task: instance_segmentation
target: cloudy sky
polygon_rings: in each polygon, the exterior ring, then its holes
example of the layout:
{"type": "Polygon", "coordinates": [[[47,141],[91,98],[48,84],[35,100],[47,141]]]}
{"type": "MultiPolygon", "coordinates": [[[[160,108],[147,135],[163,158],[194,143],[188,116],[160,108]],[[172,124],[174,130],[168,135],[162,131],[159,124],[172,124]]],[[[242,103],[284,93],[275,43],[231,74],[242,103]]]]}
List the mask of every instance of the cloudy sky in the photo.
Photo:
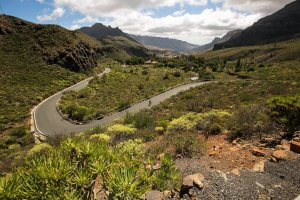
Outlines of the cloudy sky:
{"type": "Polygon", "coordinates": [[[260,18],[270,14],[280,9],[285,5],[294,0],[0,0],[0,11],[6,14],[15,16],[38,23],[47,24],[58,24],[69,29],[75,29],[84,26],[89,26],[96,22],[100,22],[113,27],[119,26],[124,32],[135,34],[175,38],[198,44],[204,44],[209,42],[215,37],[224,35],[227,32],[234,29],[245,28],[251,25],[260,18]]]}

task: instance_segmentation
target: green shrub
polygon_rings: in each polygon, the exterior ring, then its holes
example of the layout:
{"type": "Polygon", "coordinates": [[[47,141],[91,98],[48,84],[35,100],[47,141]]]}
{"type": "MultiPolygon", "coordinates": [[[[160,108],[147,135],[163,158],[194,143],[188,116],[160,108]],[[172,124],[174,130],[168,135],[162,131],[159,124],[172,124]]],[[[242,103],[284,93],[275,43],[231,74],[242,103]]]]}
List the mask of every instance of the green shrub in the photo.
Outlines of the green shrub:
{"type": "Polygon", "coordinates": [[[275,97],[270,98],[267,103],[268,106],[270,110],[269,114],[276,123],[281,126],[285,129],[289,137],[293,135],[294,132],[300,128],[300,95],[295,95],[297,96],[285,97],[281,96],[275,97]]]}
{"type": "Polygon", "coordinates": [[[168,126],[168,130],[171,131],[177,131],[177,132],[194,129],[196,127],[200,130],[204,130],[209,132],[210,133],[214,133],[217,131],[223,129],[221,128],[224,124],[224,120],[230,116],[231,115],[227,112],[222,110],[211,110],[211,111],[204,113],[189,113],[171,121],[168,126]]]}
{"type": "Polygon", "coordinates": [[[114,137],[113,140],[113,142],[118,142],[124,140],[128,140],[126,139],[132,138],[132,137],[137,130],[137,129],[132,127],[132,125],[131,125],[116,124],[109,127],[108,126],[107,133],[110,135],[114,137]]]}
{"type": "Polygon", "coordinates": [[[259,137],[261,139],[264,135],[272,133],[274,130],[271,122],[269,117],[268,117],[266,109],[262,106],[258,105],[250,105],[248,106],[243,106],[239,108],[234,112],[227,125],[230,132],[231,133],[227,136],[229,140],[233,140],[237,138],[248,139],[255,137],[259,137]]]}
{"type": "Polygon", "coordinates": [[[27,127],[21,126],[23,127],[18,127],[14,129],[13,128],[10,132],[10,135],[16,137],[20,138],[24,136],[30,132],[25,128],[27,127]]]}
{"type": "Polygon", "coordinates": [[[178,132],[188,130],[190,130],[196,126],[197,122],[197,114],[193,113],[189,113],[185,115],[184,115],[179,118],[173,120],[169,123],[168,128],[169,131],[174,131],[178,132]]]}
{"type": "Polygon", "coordinates": [[[9,145],[17,143],[17,138],[13,136],[10,136],[6,139],[5,144],[8,145],[9,145]]]}
{"type": "Polygon", "coordinates": [[[124,110],[130,107],[131,103],[128,101],[121,101],[118,106],[117,110],[124,110]]]}
{"type": "Polygon", "coordinates": [[[88,199],[90,193],[92,189],[93,183],[97,176],[101,177],[104,183],[103,187],[108,190],[111,199],[140,199],[145,192],[153,188],[162,188],[167,189],[167,183],[171,183],[178,179],[178,173],[171,159],[162,159],[161,169],[153,171],[146,169],[147,164],[153,165],[150,159],[144,158],[143,150],[140,141],[129,141],[121,144],[117,147],[112,147],[104,143],[91,140],[84,140],[80,138],[69,139],[69,138],[61,142],[59,146],[43,154],[38,154],[28,161],[22,166],[15,169],[10,176],[0,177],[0,199],[42,199],[81,199],[88,199]],[[149,160],[146,165],[145,160],[149,160]]]}
{"type": "Polygon", "coordinates": [[[130,140],[119,143],[116,147],[121,153],[124,153],[133,156],[139,156],[143,155],[144,151],[143,145],[142,144],[142,140],[140,139],[136,139],[134,140],[130,140]]]}
{"type": "Polygon", "coordinates": [[[200,81],[201,80],[211,80],[215,79],[215,77],[213,73],[209,72],[208,73],[205,69],[201,69],[198,73],[200,81]]]}
{"type": "Polygon", "coordinates": [[[89,113],[89,109],[83,106],[80,106],[76,103],[71,103],[67,105],[65,106],[67,107],[63,108],[63,112],[65,112],[68,116],[70,118],[73,120],[81,121],[86,120],[86,117],[89,113]]]}
{"type": "Polygon", "coordinates": [[[176,78],[181,77],[181,73],[178,71],[177,71],[173,73],[174,77],[178,77],[176,78]]]}
{"type": "Polygon", "coordinates": [[[196,132],[194,131],[186,131],[184,132],[178,133],[173,133],[166,136],[167,146],[174,150],[174,156],[178,156],[179,155],[185,157],[191,157],[198,156],[204,153],[205,149],[205,142],[203,137],[196,132]]]}
{"type": "Polygon", "coordinates": [[[179,185],[180,175],[178,171],[175,166],[175,164],[171,157],[169,156],[163,156],[161,159],[161,167],[159,171],[155,172],[155,176],[156,174],[154,181],[155,189],[162,191],[169,188],[173,188],[179,185]]]}
{"type": "Polygon", "coordinates": [[[96,134],[91,136],[90,135],[90,139],[95,140],[106,142],[109,142],[111,139],[111,137],[105,134],[96,134]]]}
{"type": "Polygon", "coordinates": [[[157,133],[162,134],[164,133],[165,129],[162,127],[156,127],[155,130],[157,133]]]}
{"type": "Polygon", "coordinates": [[[140,129],[144,128],[148,128],[154,125],[154,120],[152,116],[147,112],[146,111],[142,111],[134,114],[126,113],[126,115],[124,119],[124,123],[127,124],[133,124],[136,128],[140,129]]]}
{"type": "Polygon", "coordinates": [[[28,151],[27,155],[30,157],[32,157],[38,154],[44,153],[52,148],[49,144],[45,143],[40,143],[42,144],[36,144],[33,148],[28,151]]]}

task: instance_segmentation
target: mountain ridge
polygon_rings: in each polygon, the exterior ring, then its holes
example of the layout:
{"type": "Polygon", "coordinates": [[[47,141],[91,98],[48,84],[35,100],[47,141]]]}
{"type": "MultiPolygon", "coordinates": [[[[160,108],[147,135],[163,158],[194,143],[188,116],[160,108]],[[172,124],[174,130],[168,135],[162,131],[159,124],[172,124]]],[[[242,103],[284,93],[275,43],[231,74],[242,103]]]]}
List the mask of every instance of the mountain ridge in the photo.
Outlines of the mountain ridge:
{"type": "Polygon", "coordinates": [[[153,46],[157,47],[161,49],[169,49],[178,52],[186,52],[194,48],[199,47],[199,45],[189,43],[185,41],[174,39],[163,37],[146,36],[138,35],[128,34],[129,36],[142,44],[146,46],[146,45],[153,46]]]}
{"type": "Polygon", "coordinates": [[[300,32],[300,0],[296,0],[278,11],[270,15],[259,20],[251,26],[246,29],[240,33],[240,35],[227,41],[227,42],[222,43],[214,45],[214,50],[219,50],[217,49],[236,47],[247,46],[265,44],[274,42],[278,42],[294,38],[299,36],[300,32]]]}
{"type": "Polygon", "coordinates": [[[215,44],[217,44],[222,43],[227,41],[233,37],[235,37],[239,34],[240,34],[242,30],[240,29],[235,29],[237,30],[230,31],[227,33],[222,37],[215,37],[213,41],[207,44],[201,46],[197,48],[191,50],[191,52],[195,52],[208,51],[213,49],[215,44]]]}
{"type": "Polygon", "coordinates": [[[75,30],[77,31],[87,35],[96,39],[104,45],[105,47],[103,50],[104,54],[108,53],[115,52],[122,50],[128,54],[126,57],[131,56],[130,55],[142,57],[147,57],[148,55],[148,51],[145,47],[122,31],[122,30],[117,27],[113,28],[110,26],[103,25],[102,23],[96,23],[90,27],[83,27],[79,29],[75,30]]]}

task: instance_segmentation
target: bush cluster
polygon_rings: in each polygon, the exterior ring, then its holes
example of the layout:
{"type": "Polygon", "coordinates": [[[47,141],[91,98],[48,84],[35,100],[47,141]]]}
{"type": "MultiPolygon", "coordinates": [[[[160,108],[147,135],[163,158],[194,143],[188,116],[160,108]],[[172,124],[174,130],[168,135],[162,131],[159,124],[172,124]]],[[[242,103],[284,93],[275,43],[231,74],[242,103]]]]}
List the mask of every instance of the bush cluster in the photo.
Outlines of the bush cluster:
{"type": "Polygon", "coordinates": [[[110,193],[110,198],[123,199],[139,199],[145,192],[154,188],[162,190],[167,188],[164,183],[177,181],[179,177],[178,173],[174,166],[174,163],[167,157],[162,158],[162,168],[154,171],[146,168],[148,164],[155,164],[150,161],[145,162],[146,159],[142,153],[142,148],[139,141],[130,141],[119,144],[117,147],[111,147],[105,142],[94,141],[81,138],[70,138],[62,141],[58,148],[52,148],[43,154],[36,155],[23,166],[15,169],[10,176],[0,177],[0,199],[40,199],[41,197],[45,199],[89,199],[92,191],[94,180],[99,176],[103,181],[103,188],[110,193]]]}

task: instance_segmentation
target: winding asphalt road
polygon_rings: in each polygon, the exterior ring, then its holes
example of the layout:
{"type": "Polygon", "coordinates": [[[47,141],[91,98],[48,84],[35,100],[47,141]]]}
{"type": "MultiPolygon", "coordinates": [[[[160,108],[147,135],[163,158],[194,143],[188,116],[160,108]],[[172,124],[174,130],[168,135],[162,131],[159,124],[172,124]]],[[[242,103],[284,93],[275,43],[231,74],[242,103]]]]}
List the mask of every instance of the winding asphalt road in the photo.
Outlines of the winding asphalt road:
{"type": "MultiPolygon", "coordinates": [[[[97,126],[107,125],[120,118],[125,116],[127,112],[135,113],[143,109],[148,109],[177,94],[183,91],[186,91],[194,87],[206,84],[208,82],[196,82],[185,85],[183,85],[160,94],[150,99],[151,101],[151,106],[149,106],[149,100],[144,101],[134,105],[131,107],[121,112],[118,112],[111,115],[100,120],[95,121],[91,123],[82,125],[75,125],[63,119],[56,109],[56,105],[62,96],[63,92],[73,90],[77,91],[86,87],[90,80],[94,77],[90,77],[60,92],[59,92],[45,100],[36,107],[34,111],[34,119],[35,127],[39,133],[45,136],[49,137],[53,137],[59,135],[63,135],[71,133],[77,133],[88,130],[97,126]]],[[[110,69],[106,68],[104,72],[97,76],[101,77],[105,74],[110,72],[110,69]]]]}

